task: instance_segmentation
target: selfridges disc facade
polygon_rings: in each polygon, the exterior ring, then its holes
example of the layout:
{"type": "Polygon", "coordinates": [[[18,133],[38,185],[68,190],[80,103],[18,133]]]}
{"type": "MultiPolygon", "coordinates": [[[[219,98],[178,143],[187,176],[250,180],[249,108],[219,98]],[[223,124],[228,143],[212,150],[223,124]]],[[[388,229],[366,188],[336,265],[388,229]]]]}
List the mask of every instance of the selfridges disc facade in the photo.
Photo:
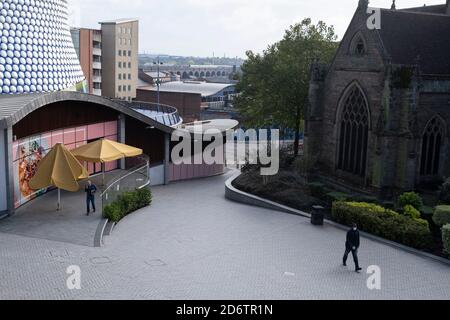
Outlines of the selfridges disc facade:
{"type": "Polygon", "coordinates": [[[70,90],[85,91],[85,79],[76,53],[73,45],[68,22],[68,6],[66,0],[0,0],[0,94],[14,94],[57,91],[62,90],[70,90]]]}

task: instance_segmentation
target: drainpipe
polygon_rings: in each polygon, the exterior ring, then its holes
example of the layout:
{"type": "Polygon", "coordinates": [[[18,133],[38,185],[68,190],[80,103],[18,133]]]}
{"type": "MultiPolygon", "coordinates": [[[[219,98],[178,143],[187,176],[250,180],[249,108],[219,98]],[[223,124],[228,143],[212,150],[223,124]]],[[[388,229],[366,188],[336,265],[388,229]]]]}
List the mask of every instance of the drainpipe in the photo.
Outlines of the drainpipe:
{"type": "Polygon", "coordinates": [[[14,198],[14,179],[13,156],[13,134],[12,125],[4,131],[5,135],[4,139],[6,162],[5,161],[6,171],[6,187],[5,185],[7,200],[7,213],[10,215],[14,215],[15,211],[14,198]]]}

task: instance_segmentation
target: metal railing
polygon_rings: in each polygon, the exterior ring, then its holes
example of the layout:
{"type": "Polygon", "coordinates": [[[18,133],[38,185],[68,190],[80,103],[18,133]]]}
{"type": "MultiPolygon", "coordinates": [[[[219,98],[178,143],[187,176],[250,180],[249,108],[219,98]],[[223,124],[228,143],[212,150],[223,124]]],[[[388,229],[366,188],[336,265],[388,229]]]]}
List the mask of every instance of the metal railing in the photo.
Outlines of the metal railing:
{"type": "Polygon", "coordinates": [[[149,167],[149,159],[146,155],[142,155],[131,159],[135,164],[130,168],[122,172],[105,185],[105,189],[101,194],[102,205],[102,209],[117,200],[120,195],[126,192],[129,192],[144,188],[150,184],[149,167]]]}
{"type": "Polygon", "coordinates": [[[167,126],[173,127],[180,124],[184,121],[180,116],[176,108],[168,105],[153,103],[144,102],[136,101],[131,102],[127,102],[130,108],[167,126]]]}

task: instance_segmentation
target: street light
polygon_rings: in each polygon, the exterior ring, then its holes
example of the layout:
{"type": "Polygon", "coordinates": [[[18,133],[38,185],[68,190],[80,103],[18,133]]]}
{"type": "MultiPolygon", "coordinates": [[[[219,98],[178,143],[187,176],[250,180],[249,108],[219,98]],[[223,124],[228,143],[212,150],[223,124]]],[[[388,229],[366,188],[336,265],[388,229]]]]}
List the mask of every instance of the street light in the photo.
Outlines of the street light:
{"type": "Polygon", "coordinates": [[[157,62],[153,62],[154,66],[156,63],[157,67],[157,83],[156,81],[157,89],[157,99],[158,109],[160,105],[160,83],[161,85],[160,76],[160,65],[164,64],[160,62],[160,56],[157,57],[157,62]]]}

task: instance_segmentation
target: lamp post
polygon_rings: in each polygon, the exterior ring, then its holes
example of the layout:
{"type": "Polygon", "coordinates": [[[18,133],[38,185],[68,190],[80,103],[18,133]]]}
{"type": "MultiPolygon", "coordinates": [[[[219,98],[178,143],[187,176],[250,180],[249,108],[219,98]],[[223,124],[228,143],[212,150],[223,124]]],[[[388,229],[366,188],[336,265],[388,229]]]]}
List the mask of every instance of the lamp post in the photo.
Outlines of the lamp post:
{"type": "Polygon", "coordinates": [[[160,69],[160,65],[162,65],[162,63],[160,61],[160,57],[158,54],[157,60],[158,61],[153,63],[156,64],[157,64],[157,98],[157,103],[159,109],[160,103],[160,69]]]}

